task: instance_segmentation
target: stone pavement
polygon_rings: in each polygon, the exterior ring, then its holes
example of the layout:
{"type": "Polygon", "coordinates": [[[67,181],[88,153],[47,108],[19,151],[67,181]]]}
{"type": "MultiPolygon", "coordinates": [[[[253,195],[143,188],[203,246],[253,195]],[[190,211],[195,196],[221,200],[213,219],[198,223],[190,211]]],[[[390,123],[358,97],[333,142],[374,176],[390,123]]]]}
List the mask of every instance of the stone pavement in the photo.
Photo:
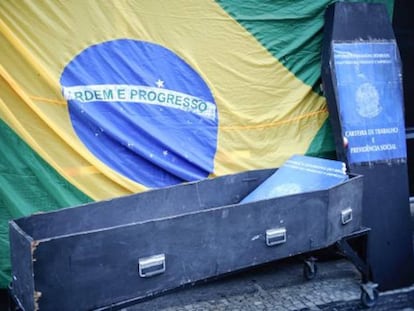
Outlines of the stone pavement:
{"type": "MultiPolygon", "coordinates": [[[[310,311],[317,310],[362,310],[360,299],[360,274],[350,262],[340,257],[330,258],[316,262],[318,270],[316,277],[309,281],[303,278],[303,263],[296,257],[275,262],[217,279],[184,287],[123,309],[123,311],[153,310],[172,311],[219,311],[294,310],[310,311]]],[[[409,287],[381,293],[376,306],[370,310],[386,311],[393,310],[414,311],[414,285],[409,287]]]]}

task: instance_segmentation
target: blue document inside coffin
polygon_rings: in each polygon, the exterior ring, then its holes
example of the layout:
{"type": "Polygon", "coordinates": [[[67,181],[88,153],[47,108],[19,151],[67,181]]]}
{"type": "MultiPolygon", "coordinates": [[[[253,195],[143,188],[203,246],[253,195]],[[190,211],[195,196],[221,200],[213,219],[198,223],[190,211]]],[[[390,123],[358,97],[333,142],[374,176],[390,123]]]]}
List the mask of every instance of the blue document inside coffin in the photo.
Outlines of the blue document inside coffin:
{"type": "Polygon", "coordinates": [[[260,200],[273,198],[287,195],[312,191],[325,190],[343,182],[348,179],[345,163],[338,161],[299,155],[295,155],[290,158],[273,174],[243,199],[239,203],[246,203],[260,200]]]}

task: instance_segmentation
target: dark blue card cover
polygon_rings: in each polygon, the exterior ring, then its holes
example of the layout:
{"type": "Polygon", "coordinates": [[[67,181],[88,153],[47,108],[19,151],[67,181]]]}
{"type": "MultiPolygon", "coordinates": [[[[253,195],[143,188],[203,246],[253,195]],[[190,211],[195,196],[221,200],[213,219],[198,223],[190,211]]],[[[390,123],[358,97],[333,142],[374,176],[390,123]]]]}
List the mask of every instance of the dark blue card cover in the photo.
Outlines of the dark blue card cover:
{"type": "Polygon", "coordinates": [[[347,180],[346,167],[344,163],[339,161],[300,155],[295,155],[290,158],[273,174],[243,199],[239,203],[245,203],[277,197],[293,194],[321,190],[326,190],[347,180]]]}

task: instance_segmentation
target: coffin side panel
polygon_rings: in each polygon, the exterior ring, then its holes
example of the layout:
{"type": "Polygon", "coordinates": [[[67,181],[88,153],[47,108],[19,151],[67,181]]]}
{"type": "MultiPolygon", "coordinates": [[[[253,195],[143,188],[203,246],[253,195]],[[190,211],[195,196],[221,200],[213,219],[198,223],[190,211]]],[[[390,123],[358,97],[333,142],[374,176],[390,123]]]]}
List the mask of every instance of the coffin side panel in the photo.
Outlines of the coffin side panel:
{"type": "Polygon", "coordinates": [[[26,236],[23,231],[19,228],[15,222],[11,221],[9,224],[12,272],[12,280],[11,289],[13,297],[19,306],[24,310],[36,310],[37,306],[36,301],[40,294],[35,292],[34,288],[33,271],[33,262],[32,253],[36,247],[36,243],[26,236]]]}

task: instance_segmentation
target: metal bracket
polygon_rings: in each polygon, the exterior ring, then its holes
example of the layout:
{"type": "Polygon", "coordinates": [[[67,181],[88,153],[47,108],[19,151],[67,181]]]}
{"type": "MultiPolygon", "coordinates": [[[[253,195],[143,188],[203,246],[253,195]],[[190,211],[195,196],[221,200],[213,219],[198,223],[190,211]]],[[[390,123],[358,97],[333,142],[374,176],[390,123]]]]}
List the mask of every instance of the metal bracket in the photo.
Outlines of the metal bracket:
{"type": "Polygon", "coordinates": [[[369,228],[363,228],[355,232],[354,232],[338,241],[335,244],[339,251],[348,259],[349,259],[362,275],[362,280],[365,284],[370,281],[371,277],[370,267],[368,263],[367,255],[366,251],[367,245],[368,234],[370,230],[369,228]],[[363,249],[354,249],[350,243],[349,242],[357,239],[358,243],[363,249]]]}
{"type": "Polygon", "coordinates": [[[378,297],[375,296],[377,295],[376,290],[378,286],[378,284],[377,283],[369,282],[367,283],[361,284],[361,290],[366,293],[370,300],[374,300],[378,297]]]}
{"type": "Polygon", "coordinates": [[[162,273],[165,272],[166,268],[165,256],[164,254],[161,254],[152,256],[149,257],[139,258],[138,271],[139,269],[139,276],[143,278],[151,277],[162,273]]]}
{"type": "Polygon", "coordinates": [[[266,245],[268,246],[272,246],[284,243],[287,241],[286,228],[284,227],[280,227],[282,228],[278,228],[270,229],[266,230],[266,245]]]}
{"type": "Polygon", "coordinates": [[[344,225],[352,221],[353,217],[352,216],[352,208],[347,208],[341,211],[341,221],[343,225],[344,225]]]}

